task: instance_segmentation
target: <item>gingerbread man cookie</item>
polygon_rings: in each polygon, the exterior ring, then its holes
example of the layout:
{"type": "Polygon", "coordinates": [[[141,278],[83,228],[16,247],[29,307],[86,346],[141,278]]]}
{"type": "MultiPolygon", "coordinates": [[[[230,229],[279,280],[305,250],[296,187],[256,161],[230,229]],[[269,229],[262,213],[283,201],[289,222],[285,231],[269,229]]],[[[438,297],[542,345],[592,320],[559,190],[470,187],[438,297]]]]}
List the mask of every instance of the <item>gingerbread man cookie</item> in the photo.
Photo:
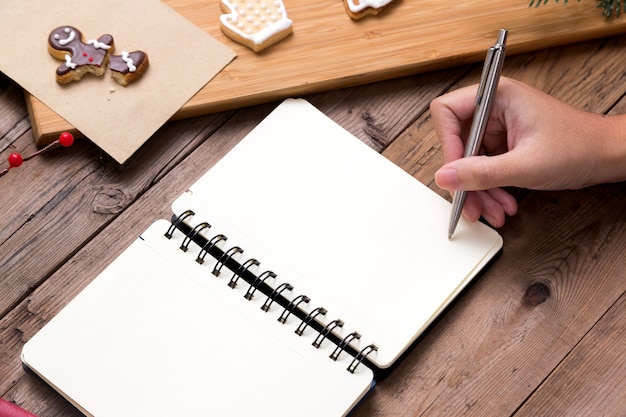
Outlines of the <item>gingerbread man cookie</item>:
{"type": "Polygon", "coordinates": [[[55,29],[50,33],[48,41],[48,51],[54,57],[65,62],[58,67],[56,71],[56,80],[61,84],[67,84],[73,81],[78,81],[87,73],[92,73],[98,76],[103,76],[109,59],[109,52],[114,51],[114,41],[112,36],[108,34],[103,35],[96,40],[90,40],[85,43],[82,33],[74,27],[70,26],[62,26],[55,29]]]}
{"type": "Polygon", "coordinates": [[[100,76],[104,75],[107,64],[111,71],[111,76],[115,81],[124,86],[139,79],[149,66],[148,55],[142,51],[124,52],[120,55],[113,55],[115,47],[113,37],[107,33],[96,40],[89,40],[85,42],[82,34],[77,28],[70,26],[61,26],[51,32],[48,39],[48,51],[54,57],[65,62],[56,69],[56,81],[61,84],[67,84],[73,81],[79,81],[87,72],[100,76]]]}

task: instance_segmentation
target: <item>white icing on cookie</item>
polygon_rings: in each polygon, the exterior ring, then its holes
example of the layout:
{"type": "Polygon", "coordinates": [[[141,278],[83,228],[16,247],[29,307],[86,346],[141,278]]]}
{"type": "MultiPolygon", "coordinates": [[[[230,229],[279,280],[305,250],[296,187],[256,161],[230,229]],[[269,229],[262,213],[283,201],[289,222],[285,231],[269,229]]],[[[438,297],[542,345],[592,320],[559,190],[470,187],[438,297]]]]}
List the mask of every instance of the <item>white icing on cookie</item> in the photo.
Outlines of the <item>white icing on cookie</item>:
{"type": "Polygon", "coordinates": [[[362,11],[367,8],[377,8],[375,9],[381,8],[392,2],[394,0],[356,0],[357,5],[354,0],[345,0],[346,4],[351,12],[358,13],[362,11]]]}
{"type": "Polygon", "coordinates": [[[132,58],[129,57],[129,53],[125,51],[122,51],[122,59],[126,64],[128,68],[129,72],[134,72],[136,71],[136,67],[132,58]]]}
{"type": "Polygon", "coordinates": [[[75,31],[74,31],[69,28],[64,28],[64,32],[68,34],[68,37],[64,39],[60,39],[60,36],[57,34],[54,35],[54,38],[57,40],[60,45],[64,46],[68,44],[74,40],[76,36],[76,35],[75,31]]]}
{"type": "Polygon", "coordinates": [[[88,39],[87,44],[91,44],[94,48],[98,49],[102,49],[107,50],[111,48],[111,45],[105,44],[107,43],[100,42],[96,40],[89,40],[88,39]]]}
{"type": "Polygon", "coordinates": [[[65,56],[65,64],[68,68],[75,69],[77,65],[77,64],[71,61],[72,56],[68,54],[66,55],[65,56]]]}
{"type": "Polygon", "coordinates": [[[221,0],[223,4],[231,12],[228,14],[222,14],[220,17],[221,24],[239,35],[239,36],[252,42],[256,45],[260,45],[279,33],[289,29],[292,25],[292,21],[287,16],[286,10],[281,0],[221,0]]]}

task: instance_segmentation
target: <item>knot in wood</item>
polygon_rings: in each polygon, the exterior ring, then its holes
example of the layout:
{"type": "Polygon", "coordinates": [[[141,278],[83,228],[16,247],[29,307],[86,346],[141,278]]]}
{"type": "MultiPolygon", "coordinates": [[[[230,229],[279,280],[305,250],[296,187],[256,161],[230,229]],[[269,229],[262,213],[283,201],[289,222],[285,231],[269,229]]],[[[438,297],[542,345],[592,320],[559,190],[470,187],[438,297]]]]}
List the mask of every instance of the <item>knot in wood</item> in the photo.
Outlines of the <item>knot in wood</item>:
{"type": "Polygon", "coordinates": [[[529,307],[534,307],[539,305],[545,302],[550,296],[551,292],[549,286],[542,282],[535,282],[529,285],[524,294],[522,301],[522,305],[529,307]]]}
{"type": "Polygon", "coordinates": [[[93,202],[93,211],[99,214],[116,214],[122,211],[126,206],[126,195],[120,189],[104,189],[97,193],[93,202]]]}

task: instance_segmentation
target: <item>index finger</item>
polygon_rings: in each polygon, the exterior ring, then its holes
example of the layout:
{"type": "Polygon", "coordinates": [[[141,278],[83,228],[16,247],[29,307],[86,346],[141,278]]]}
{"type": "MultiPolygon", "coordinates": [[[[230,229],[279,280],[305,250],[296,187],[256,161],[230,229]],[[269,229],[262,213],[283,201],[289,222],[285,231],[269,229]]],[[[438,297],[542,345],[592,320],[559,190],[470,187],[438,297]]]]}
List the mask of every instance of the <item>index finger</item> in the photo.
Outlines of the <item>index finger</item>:
{"type": "Polygon", "coordinates": [[[475,104],[477,85],[474,85],[456,90],[445,94],[434,99],[430,105],[430,110],[436,133],[442,145],[443,156],[446,163],[463,157],[467,132],[475,111],[475,104]]]}

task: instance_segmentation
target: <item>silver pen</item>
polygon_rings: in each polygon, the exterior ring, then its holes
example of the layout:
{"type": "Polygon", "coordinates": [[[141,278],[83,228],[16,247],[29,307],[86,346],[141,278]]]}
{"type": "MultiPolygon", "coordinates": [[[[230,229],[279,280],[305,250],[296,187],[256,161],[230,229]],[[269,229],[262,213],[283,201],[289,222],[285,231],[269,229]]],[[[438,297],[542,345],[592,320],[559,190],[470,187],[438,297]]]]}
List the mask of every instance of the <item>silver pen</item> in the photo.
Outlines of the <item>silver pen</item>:
{"type": "MultiPolygon", "coordinates": [[[[477,155],[480,149],[485,133],[487,123],[491,110],[498,84],[505,56],[506,42],[508,31],[505,29],[500,29],[496,43],[488,50],[483,69],[479,85],[475,102],[476,109],[474,115],[466,146],[464,157],[473,156],[477,155]]],[[[454,233],[461,215],[467,192],[462,190],[456,190],[453,197],[452,210],[448,231],[448,239],[451,239],[454,233]]]]}

